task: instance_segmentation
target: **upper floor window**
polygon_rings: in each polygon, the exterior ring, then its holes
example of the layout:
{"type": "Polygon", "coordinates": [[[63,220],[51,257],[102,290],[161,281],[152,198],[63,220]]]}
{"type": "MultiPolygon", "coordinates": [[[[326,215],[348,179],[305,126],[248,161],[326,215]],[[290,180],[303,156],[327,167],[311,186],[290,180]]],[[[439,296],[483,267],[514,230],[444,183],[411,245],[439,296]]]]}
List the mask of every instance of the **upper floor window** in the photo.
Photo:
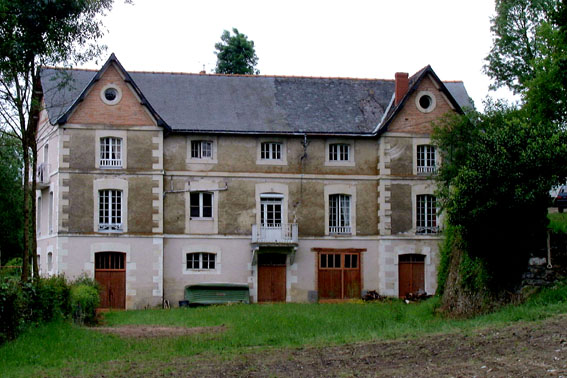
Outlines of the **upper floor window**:
{"type": "Polygon", "coordinates": [[[437,210],[436,197],[432,195],[418,195],[416,199],[416,234],[436,234],[439,230],[437,222],[437,210]]]}
{"type": "Polygon", "coordinates": [[[260,198],[260,222],[263,227],[281,227],[282,223],[282,204],[284,199],[283,195],[277,194],[263,194],[260,198]]]}
{"type": "Polygon", "coordinates": [[[350,159],[350,144],[337,143],[335,144],[330,144],[329,147],[329,161],[349,161],[350,159]]]}
{"type": "Polygon", "coordinates": [[[186,270],[215,270],[216,254],[212,253],[200,252],[195,253],[186,253],[186,270]]]}
{"type": "Polygon", "coordinates": [[[197,140],[191,140],[191,158],[202,159],[213,159],[213,141],[197,140]]]}
{"type": "Polygon", "coordinates": [[[329,234],[352,234],[351,221],[351,196],[344,194],[334,194],[329,196],[329,234]]]}
{"type": "Polygon", "coordinates": [[[281,160],[282,158],[282,143],[274,142],[265,142],[261,144],[261,159],[268,160],[281,160]]]}
{"type": "Polygon", "coordinates": [[[110,137],[104,137],[100,139],[100,167],[109,167],[118,168],[122,167],[122,138],[110,137]]]}
{"type": "Polygon", "coordinates": [[[190,195],[190,216],[192,219],[197,218],[213,218],[213,194],[208,192],[191,192],[190,195]]]}
{"type": "Polygon", "coordinates": [[[99,231],[122,231],[122,196],[123,192],[121,190],[109,189],[99,190],[99,231]]]}
{"type": "Polygon", "coordinates": [[[436,173],[436,151],[435,146],[429,145],[417,145],[417,174],[424,173],[436,173]]]}

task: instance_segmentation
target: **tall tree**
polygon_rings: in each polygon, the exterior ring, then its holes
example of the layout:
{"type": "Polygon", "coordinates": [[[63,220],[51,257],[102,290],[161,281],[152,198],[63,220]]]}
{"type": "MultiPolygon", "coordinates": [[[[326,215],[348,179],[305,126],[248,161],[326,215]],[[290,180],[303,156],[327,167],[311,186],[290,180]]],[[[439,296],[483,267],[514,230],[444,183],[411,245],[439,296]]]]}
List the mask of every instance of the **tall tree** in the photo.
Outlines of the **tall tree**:
{"type": "Polygon", "coordinates": [[[439,197],[446,212],[449,234],[443,249],[439,281],[445,307],[457,312],[465,312],[487,298],[479,298],[479,293],[490,296],[512,288],[519,283],[520,274],[525,267],[527,254],[541,247],[548,221],[546,215],[551,187],[565,181],[567,177],[567,135],[566,131],[567,103],[567,24],[567,5],[559,0],[496,0],[497,15],[492,19],[494,46],[487,58],[486,73],[495,80],[494,87],[506,86],[520,95],[522,102],[516,106],[489,103],[484,114],[476,112],[446,120],[435,131],[434,138],[445,156],[439,174],[439,197]]]}
{"type": "Polygon", "coordinates": [[[2,131],[20,140],[22,149],[24,186],[22,203],[24,220],[23,237],[23,256],[22,281],[28,280],[29,274],[29,253],[33,256],[34,272],[38,272],[36,251],[35,212],[35,174],[37,166],[37,151],[36,140],[38,116],[42,108],[41,100],[35,91],[39,85],[39,69],[41,65],[78,64],[89,60],[100,55],[102,48],[95,43],[103,34],[102,24],[99,17],[111,8],[114,0],[0,0],[0,115],[2,131]]]}
{"type": "Polygon", "coordinates": [[[258,58],[256,55],[253,41],[249,40],[247,36],[241,33],[236,28],[232,28],[234,35],[231,35],[229,31],[225,30],[221,36],[221,41],[215,44],[217,59],[215,72],[223,74],[260,74],[259,70],[255,68],[258,62],[258,58]]]}

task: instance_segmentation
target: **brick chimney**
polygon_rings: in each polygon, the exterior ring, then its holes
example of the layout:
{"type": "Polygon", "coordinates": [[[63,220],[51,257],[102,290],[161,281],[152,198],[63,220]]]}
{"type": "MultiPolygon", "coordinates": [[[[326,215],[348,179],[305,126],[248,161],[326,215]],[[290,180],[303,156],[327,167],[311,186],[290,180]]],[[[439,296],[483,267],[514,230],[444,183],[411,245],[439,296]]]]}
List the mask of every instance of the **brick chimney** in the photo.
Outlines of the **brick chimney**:
{"type": "Polygon", "coordinates": [[[397,72],[396,74],[395,72],[395,106],[397,106],[402,100],[408,91],[409,87],[408,73],[401,72],[397,72]]]}

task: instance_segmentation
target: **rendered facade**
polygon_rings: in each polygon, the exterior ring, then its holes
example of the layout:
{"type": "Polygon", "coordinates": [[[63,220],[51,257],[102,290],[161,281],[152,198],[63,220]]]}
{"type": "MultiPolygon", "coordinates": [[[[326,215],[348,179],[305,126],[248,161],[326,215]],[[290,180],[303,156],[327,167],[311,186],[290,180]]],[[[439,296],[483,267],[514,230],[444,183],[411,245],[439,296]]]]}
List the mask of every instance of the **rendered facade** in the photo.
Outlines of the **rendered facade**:
{"type": "Polygon", "coordinates": [[[40,114],[38,140],[38,251],[42,274],[64,273],[70,277],[85,274],[95,277],[104,285],[101,295],[103,307],[138,308],[183,300],[185,287],[191,284],[220,282],[248,284],[252,301],[306,301],[357,298],[366,290],[377,290],[381,295],[396,296],[419,290],[435,293],[440,234],[432,176],[440,159],[429,139],[433,121],[448,112],[459,112],[471,103],[461,82],[441,82],[429,65],[412,76],[397,73],[395,80],[380,80],[127,72],[113,54],[99,71],[43,69],[40,89],[46,109],[40,114]],[[64,79],[69,83],[59,88],[64,79]]]}

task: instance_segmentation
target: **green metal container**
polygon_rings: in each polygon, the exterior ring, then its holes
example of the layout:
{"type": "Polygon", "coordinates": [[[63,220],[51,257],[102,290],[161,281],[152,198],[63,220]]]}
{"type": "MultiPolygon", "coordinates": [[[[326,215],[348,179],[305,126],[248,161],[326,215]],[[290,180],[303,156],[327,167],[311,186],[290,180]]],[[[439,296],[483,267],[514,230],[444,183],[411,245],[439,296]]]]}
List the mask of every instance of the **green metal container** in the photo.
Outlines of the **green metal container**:
{"type": "Polygon", "coordinates": [[[250,297],[248,284],[215,283],[202,283],[187,286],[185,289],[185,300],[189,300],[189,304],[216,304],[239,303],[250,303],[249,297],[250,297]]]}

